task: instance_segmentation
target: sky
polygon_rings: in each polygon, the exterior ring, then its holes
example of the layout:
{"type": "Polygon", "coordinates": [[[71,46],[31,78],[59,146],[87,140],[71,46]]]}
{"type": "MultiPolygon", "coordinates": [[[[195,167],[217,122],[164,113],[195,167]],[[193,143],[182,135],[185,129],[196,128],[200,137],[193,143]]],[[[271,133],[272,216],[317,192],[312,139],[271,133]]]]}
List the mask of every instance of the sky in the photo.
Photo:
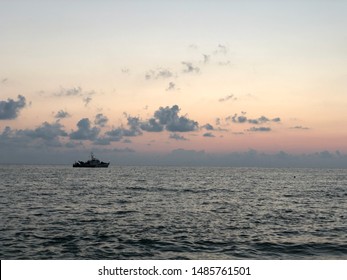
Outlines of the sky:
{"type": "Polygon", "coordinates": [[[66,1],[1,0],[0,6],[0,163],[49,163],[70,164],[75,160],[85,160],[92,150],[96,156],[115,164],[144,164],[254,166],[301,166],[347,167],[347,31],[347,1],[192,1],[167,1],[163,0],[135,1],[86,0],[66,1]]]}

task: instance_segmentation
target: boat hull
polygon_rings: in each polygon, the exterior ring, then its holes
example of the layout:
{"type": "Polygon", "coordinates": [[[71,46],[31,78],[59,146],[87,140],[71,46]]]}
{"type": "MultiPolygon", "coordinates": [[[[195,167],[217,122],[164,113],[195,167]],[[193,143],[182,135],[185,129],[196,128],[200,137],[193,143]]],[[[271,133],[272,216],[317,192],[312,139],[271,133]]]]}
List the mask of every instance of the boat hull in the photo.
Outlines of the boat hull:
{"type": "Polygon", "coordinates": [[[74,166],[72,167],[83,168],[107,168],[109,165],[109,163],[103,163],[95,165],[89,164],[84,164],[76,163],[72,165],[74,166]]]}

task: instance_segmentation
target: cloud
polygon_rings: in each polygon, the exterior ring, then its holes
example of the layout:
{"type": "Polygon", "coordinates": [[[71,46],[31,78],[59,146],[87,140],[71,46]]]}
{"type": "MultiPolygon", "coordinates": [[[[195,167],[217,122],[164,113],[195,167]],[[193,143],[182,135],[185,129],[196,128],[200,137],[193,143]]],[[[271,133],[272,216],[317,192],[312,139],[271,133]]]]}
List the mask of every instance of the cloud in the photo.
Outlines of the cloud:
{"type": "Polygon", "coordinates": [[[153,118],[152,118],[145,122],[141,123],[140,128],[145,131],[150,132],[159,132],[163,131],[164,127],[163,125],[159,123],[157,119],[153,118]]]}
{"type": "Polygon", "coordinates": [[[221,98],[220,97],[219,102],[224,102],[229,100],[233,100],[233,101],[237,100],[236,96],[235,98],[233,94],[232,94],[227,96],[223,98],[221,98]]]}
{"type": "Polygon", "coordinates": [[[271,121],[267,118],[268,117],[262,116],[257,119],[248,119],[248,122],[252,124],[258,124],[265,123],[271,121]]]}
{"type": "Polygon", "coordinates": [[[7,126],[0,135],[0,146],[4,147],[6,150],[16,151],[23,150],[27,148],[38,148],[42,149],[46,147],[62,147],[63,145],[60,141],[60,137],[64,137],[68,136],[63,126],[59,122],[51,123],[45,122],[41,124],[41,125],[34,129],[14,130],[7,126]]]}
{"type": "Polygon", "coordinates": [[[182,71],[185,73],[199,73],[200,71],[200,69],[192,64],[191,62],[182,62],[182,63],[186,68],[182,71]]]}
{"type": "Polygon", "coordinates": [[[96,127],[91,127],[91,123],[89,119],[87,118],[83,118],[77,123],[77,127],[78,127],[77,131],[72,131],[74,132],[70,133],[70,139],[77,140],[95,140],[98,135],[100,131],[100,129],[96,127]]]}
{"type": "Polygon", "coordinates": [[[7,78],[3,78],[1,81],[2,84],[4,84],[8,82],[8,79],[7,78]]]}
{"type": "Polygon", "coordinates": [[[60,87],[60,91],[54,94],[56,96],[78,96],[82,95],[82,89],[81,87],[77,87],[67,88],[60,87]]]}
{"type": "Polygon", "coordinates": [[[178,116],[180,109],[177,104],[171,107],[171,108],[167,106],[166,108],[161,107],[154,113],[154,117],[159,120],[160,124],[165,126],[166,130],[173,132],[183,132],[194,131],[198,129],[198,122],[191,120],[184,116],[178,116]]]}
{"type": "Polygon", "coordinates": [[[169,138],[172,139],[174,139],[178,141],[187,141],[188,139],[183,136],[180,135],[176,133],[171,133],[173,134],[170,134],[169,138]]]}
{"type": "Polygon", "coordinates": [[[109,141],[113,141],[117,142],[123,139],[123,137],[135,137],[143,134],[140,128],[141,124],[139,118],[135,117],[127,116],[127,122],[128,128],[125,128],[122,126],[106,132],[106,139],[109,141]]]}
{"type": "Polygon", "coordinates": [[[176,86],[175,83],[172,82],[171,81],[166,89],[166,91],[169,91],[176,90],[176,86]]]}
{"type": "Polygon", "coordinates": [[[209,133],[205,133],[204,132],[203,137],[211,137],[211,138],[215,137],[212,133],[208,132],[209,133]]]}
{"type": "Polygon", "coordinates": [[[104,127],[107,123],[108,122],[108,118],[102,114],[100,113],[95,116],[94,124],[100,126],[100,127],[104,127]]]}
{"type": "Polygon", "coordinates": [[[210,59],[210,55],[203,54],[203,59],[204,59],[203,63],[205,64],[209,63],[210,59]]]}
{"type": "Polygon", "coordinates": [[[295,127],[290,127],[290,129],[295,129],[304,130],[308,130],[311,128],[307,127],[299,126],[293,126],[295,127]]]}
{"type": "Polygon", "coordinates": [[[83,87],[76,87],[68,88],[60,87],[60,88],[59,92],[53,94],[53,96],[60,97],[71,97],[73,96],[82,97],[82,101],[84,102],[85,106],[89,106],[87,105],[92,101],[92,97],[90,97],[96,94],[97,93],[93,90],[89,91],[85,91],[81,88],[83,87]]]}
{"type": "Polygon", "coordinates": [[[123,74],[129,74],[130,70],[131,69],[124,67],[126,68],[122,68],[121,71],[123,74]]]}
{"type": "Polygon", "coordinates": [[[60,136],[68,136],[62,125],[58,122],[53,123],[51,124],[45,121],[42,125],[33,130],[19,130],[18,133],[19,135],[22,134],[34,139],[39,138],[43,139],[47,141],[51,141],[56,139],[60,136]]]}
{"type": "Polygon", "coordinates": [[[211,124],[208,123],[205,125],[201,127],[207,130],[214,130],[214,128],[211,124]]]}
{"type": "MultiPolygon", "coordinates": [[[[106,137],[97,141],[102,144],[106,144],[112,141],[121,141],[125,137],[134,137],[142,135],[143,131],[150,132],[161,132],[165,130],[172,132],[186,132],[198,130],[199,127],[197,122],[189,119],[185,116],[178,116],[180,109],[177,105],[171,107],[160,107],[156,112],[155,110],[154,116],[146,120],[141,120],[140,118],[136,117],[127,116],[127,127],[122,126],[111,130],[105,133],[106,137]]],[[[170,134],[176,138],[172,138],[178,140],[177,134],[170,134]]]]}
{"type": "Polygon", "coordinates": [[[115,148],[111,151],[118,153],[134,153],[135,151],[135,150],[128,148],[121,149],[117,148],[115,148]]]}
{"type": "Polygon", "coordinates": [[[271,128],[269,127],[252,127],[246,131],[257,132],[267,132],[271,131],[271,128]]]}
{"type": "MultiPolygon", "coordinates": [[[[238,116],[236,113],[235,115],[231,117],[232,122],[237,123],[246,123],[247,121],[247,117],[243,116],[238,116]]],[[[226,119],[227,121],[230,120],[230,117],[227,117],[226,119]]]]}
{"type": "Polygon", "coordinates": [[[188,47],[189,49],[196,50],[198,49],[198,46],[195,44],[190,44],[188,47]]]}
{"type": "Polygon", "coordinates": [[[260,124],[271,122],[279,122],[282,120],[278,117],[271,119],[268,118],[264,116],[262,116],[256,119],[250,119],[245,116],[246,112],[242,112],[243,115],[241,116],[237,116],[239,115],[235,114],[226,118],[226,121],[231,121],[234,123],[248,123],[257,125],[260,124]]]}
{"type": "Polygon", "coordinates": [[[61,119],[66,118],[71,116],[69,113],[63,110],[59,110],[61,111],[58,111],[54,117],[58,119],[61,119]]]}
{"type": "Polygon", "coordinates": [[[218,48],[212,53],[217,54],[221,54],[226,55],[229,51],[228,47],[224,45],[220,44],[216,47],[218,48]]]}
{"type": "Polygon", "coordinates": [[[159,68],[154,70],[150,70],[145,74],[145,78],[146,80],[155,79],[165,79],[173,77],[175,75],[168,69],[163,68],[159,68]]]}
{"type": "Polygon", "coordinates": [[[12,99],[9,98],[7,101],[0,101],[0,120],[4,120],[15,119],[18,117],[20,110],[24,108],[26,105],[26,100],[24,96],[20,95],[18,95],[18,100],[16,101],[12,99]]]}
{"type": "Polygon", "coordinates": [[[231,64],[232,63],[228,60],[226,61],[222,61],[218,62],[218,65],[223,66],[227,66],[231,64]]]}
{"type": "Polygon", "coordinates": [[[7,126],[0,135],[0,148],[3,148],[5,152],[10,151],[16,153],[21,153],[20,151],[27,153],[26,149],[30,148],[41,149],[42,152],[44,147],[61,147],[65,144],[60,143],[60,137],[64,137],[68,136],[62,125],[58,122],[52,123],[45,122],[41,124],[41,125],[34,129],[27,129],[13,130],[7,126]]]}
{"type": "Polygon", "coordinates": [[[93,99],[89,96],[83,98],[83,103],[84,101],[85,106],[89,106],[88,105],[92,100],[93,99]]]}

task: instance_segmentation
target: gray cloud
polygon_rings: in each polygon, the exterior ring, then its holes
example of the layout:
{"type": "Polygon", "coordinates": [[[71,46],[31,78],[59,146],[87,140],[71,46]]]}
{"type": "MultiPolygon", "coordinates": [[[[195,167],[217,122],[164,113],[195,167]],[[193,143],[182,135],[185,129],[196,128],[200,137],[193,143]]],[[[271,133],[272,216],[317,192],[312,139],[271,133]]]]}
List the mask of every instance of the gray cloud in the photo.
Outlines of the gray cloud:
{"type": "Polygon", "coordinates": [[[18,100],[16,101],[12,99],[9,98],[7,101],[0,101],[0,120],[16,119],[18,117],[20,110],[24,108],[26,105],[26,100],[24,96],[20,95],[18,95],[18,100]]]}
{"type": "Polygon", "coordinates": [[[77,96],[82,95],[82,89],[81,87],[77,87],[67,88],[60,87],[60,91],[54,94],[56,96],[77,96]]]}
{"type": "Polygon", "coordinates": [[[238,99],[232,94],[227,96],[223,98],[221,98],[220,97],[219,102],[224,102],[230,100],[236,101],[238,99]]]}
{"type": "Polygon", "coordinates": [[[179,141],[187,141],[188,139],[183,136],[182,136],[177,133],[174,133],[170,134],[169,138],[172,139],[179,141]]]}
{"type": "Polygon", "coordinates": [[[199,73],[200,71],[200,69],[192,64],[191,62],[182,62],[182,63],[186,68],[182,71],[185,73],[199,73]]]}
{"type": "Polygon", "coordinates": [[[154,70],[149,70],[145,75],[145,79],[149,80],[152,79],[165,79],[173,77],[175,75],[168,69],[163,68],[159,68],[154,70]]]}
{"type": "Polygon", "coordinates": [[[140,128],[141,124],[139,118],[135,117],[127,116],[127,124],[129,128],[125,128],[122,126],[109,131],[105,133],[107,137],[104,139],[108,139],[108,141],[115,141],[115,142],[119,141],[123,139],[123,137],[135,137],[143,134],[140,128]]]}
{"type": "Polygon", "coordinates": [[[58,97],[71,97],[73,96],[82,97],[82,101],[84,102],[85,106],[89,106],[87,105],[92,101],[92,97],[90,97],[96,94],[97,93],[93,90],[89,91],[85,91],[80,87],[76,87],[68,88],[60,87],[60,91],[52,95],[58,97]]]}
{"type": "Polygon", "coordinates": [[[165,127],[156,120],[158,119],[152,118],[145,122],[141,123],[140,128],[145,131],[150,132],[159,132],[163,131],[164,128],[165,127]]]}
{"type": "Polygon", "coordinates": [[[51,141],[56,139],[60,136],[68,136],[68,135],[63,128],[63,125],[62,125],[58,122],[51,124],[45,121],[42,125],[33,130],[19,130],[18,133],[19,135],[22,134],[32,138],[39,138],[43,139],[47,141],[51,141]]]}
{"type": "Polygon", "coordinates": [[[67,112],[63,110],[59,110],[61,111],[58,111],[54,117],[58,119],[62,119],[65,118],[70,117],[70,114],[67,112]]]}
{"type": "Polygon", "coordinates": [[[93,99],[89,96],[83,98],[83,103],[84,101],[85,106],[89,106],[88,105],[92,100],[93,99]]]}
{"type": "Polygon", "coordinates": [[[122,68],[121,71],[123,74],[129,74],[130,70],[129,68],[122,68]]]}
{"type": "Polygon", "coordinates": [[[100,131],[100,129],[96,127],[91,127],[91,123],[89,119],[87,118],[83,118],[77,123],[77,127],[78,127],[77,131],[72,131],[74,132],[70,133],[70,139],[77,140],[95,140],[97,137],[100,131]]]}
{"type": "Polygon", "coordinates": [[[270,121],[267,117],[263,116],[262,116],[257,119],[248,119],[248,122],[252,124],[260,124],[265,123],[270,121]]]}
{"type": "Polygon", "coordinates": [[[41,124],[41,125],[34,129],[14,130],[7,126],[0,135],[0,146],[2,146],[9,150],[14,151],[24,150],[28,148],[39,148],[41,149],[45,147],[62,147],[63,145],[60,141],[60,137],[68,136],[63,127],[59,122],[51,123],[45,122],[41,124]]]}
{"type": "Polygon", "coordinates": [[[210,59],[210,55],[203,54],[204,61],[202,62],[205,64],[209,63],[210,59]]]}
{"type": "Polygon", "coordinates": [[[175,83],[172,82],[171,81],[166,89],[166,91],[169,91],[176,90],[176,86],[175,83]]]}
{"type": "Polygon", "coordinates": [[[267,132],[271,131],[271,128],[269,127],[252,127],[246,131],[257,132],[267,132]]]}
{"type": "Polygon", "coordinates": [[[300,126],[293,126],[295,127],[290,127],[290,129],[295,129],[304,130],[308,130],[311,128],[300,126]]]}
{"type": "Polygon", "coordinates": [[[214,128],[211,124],[208,123],[205,125],[201,127],[207,130],[214,130],[214,128]]]}
{"type": "Polygon", "coordinates": [[[229,51],[228,47],[224,45],[220,44],[216,47],[218,48],[212,53],[217,54],[221,54],[226,55],[229,51]]]}
{"type": "Polygon", "coordinates": [[[127,121],[129,122],[127,123],[130,128],[130,129],[127,130],[126,128],[124,131],[124,136],[134,137],[135,136],[141,135],[142,133],[140,129],[140,124],[141,126],[140,120],[138,117],[134,117],[128,116],[127,121]]]}
{"type": "Polygon", "coordinates": [[[108,118],[101,113],[100,113],[96,115],[94,123],[96,125],[103,127],[107,124],[108,120],[108,118]]]}
{"type": "Polygon", "coordinates": [[[239,115],[235,114],[226,118],[226,121],[231,121],[234,123],[244,123],[248,122],[248,123],[257,125],[269,122],[279,122],[282,120],[278,117],[271,119],[268,118],[264,116],[262,116],[256,119],[250,119],[245,116],[243,116],[247,113],[243,112],[241,113],[244,115],[240,116],[237,116],[239,115]]]}
{"type": "Polygon", "coordinates": [[[204,132],[203,137],[211,137],[211,138],[215,137],[212,133],[208,132],[209,133],[205,133],[204,132]]]}
{"type": "Polygon", "coordinates": [[[184,116],[178,116],[180,109],[177,105],[175,105],[170,108],[169,106],[165,107],[166,108],[161,107],[154,113],[154,117],[158,119],[160,124],[165,126],[166,130],[173,132],[183,132],[194,131],[198,129],[198,122],[191,120],[184,116]]]}
{"type": "MultiPolygon", "coordinates": [[[[231,117],[232,122],[237,123],[246,123],[247,121],[247,117],[243,116],[238,116],[236,113],[235,115],[231,117]]],[[[226,119],[227,121],[230,120],[230,117],[227,117],[226,119]]]]}
{"type": "Polygon", "coordinates": [[[96,139],[93,142],[93,144],[103,146],[110,145],[111,143],[111,139],[107,137],[100,137],[96,139]]]}
{"type": "Polygon", "coordinates": [[[142,131],[151,132],[162,132],[164,129],[171,132],[186,132],[198,130],[199,127],[197,122],[189,119],[185,116],[178,116],[180,109],[177,105],[171,107],[160,107],[156,112],[155,110],[154,116],[147,120],[141,120],[137,117],[133,117],[127,116],[128,124],[129,128],[120,127],[106,132],[107,137],[111,141],[120,141],[124,137],[132,137],[141,135],[142,131]]]}

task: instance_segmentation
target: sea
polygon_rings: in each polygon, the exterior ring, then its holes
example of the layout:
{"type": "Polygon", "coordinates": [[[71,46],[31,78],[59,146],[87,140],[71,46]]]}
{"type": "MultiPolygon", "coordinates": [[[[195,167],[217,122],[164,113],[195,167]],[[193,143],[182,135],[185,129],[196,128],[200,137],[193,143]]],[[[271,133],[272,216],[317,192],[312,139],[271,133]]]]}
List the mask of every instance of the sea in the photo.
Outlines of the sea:
{"type": "Polygon", "coordinates": [[[102,260],[137,260],[214,259],[218,260],[233,259],[281,259],[286,260],[347,259],[347,169],[309,169],[178,167],[148,167],[111,166],[107,168],[74,168],[70,166],[0,165],[0,258],[5,259],[102,260]]]}

